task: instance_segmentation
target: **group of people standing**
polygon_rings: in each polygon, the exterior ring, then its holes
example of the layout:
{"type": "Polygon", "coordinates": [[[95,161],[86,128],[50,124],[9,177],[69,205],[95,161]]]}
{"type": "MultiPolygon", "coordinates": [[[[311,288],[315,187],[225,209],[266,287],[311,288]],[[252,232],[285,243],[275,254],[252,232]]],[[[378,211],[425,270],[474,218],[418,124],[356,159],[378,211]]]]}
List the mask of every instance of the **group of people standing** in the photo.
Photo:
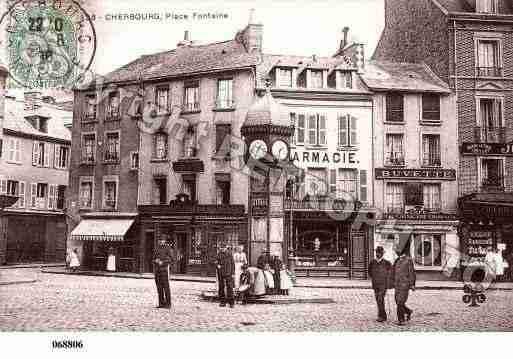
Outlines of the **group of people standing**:
{"type": "Polygon", "coordinates": [[[405,325],[406,321],[410,321],[412,316],[413,311],[406,305],[410,290],[415,291],[416,276],[413,261],[405,251],[396,250],[398,257],[393,265],[384,258],[384,247],[378,246],[375,251],[377,257],[371,261],[369,267],[369,273],[374,291],[378,309],[378,322],[383,322],[387,321],[387,313],[385,307],[385,300],[388,289],[395,288],[395,300],[397,307],[397,311],[398,325],[405,325]]]}

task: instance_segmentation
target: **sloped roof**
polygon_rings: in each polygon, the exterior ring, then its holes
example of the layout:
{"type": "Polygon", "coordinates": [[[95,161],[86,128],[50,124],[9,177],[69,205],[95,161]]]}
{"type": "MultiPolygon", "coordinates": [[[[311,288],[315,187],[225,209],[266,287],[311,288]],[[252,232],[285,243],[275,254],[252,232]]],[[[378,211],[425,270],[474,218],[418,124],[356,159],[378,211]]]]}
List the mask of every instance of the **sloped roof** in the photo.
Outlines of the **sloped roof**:
{"type": "Polygon", "coordinates": [[[257,66],[257,87],[265,87],[265,79],[274,67],[297,67],[299,72],[306,68],[319,69],[326,69],[330,71],[337,69],[356,69],[352,64],[350,59],[344,56],[342,57],[317,57],[315,62],[311,56],[274,55],[276,54],[262,54],[262,61],[257,66]]]}
{"type": "Polygon", "coordinates": [[[280,105],[276,102],[270,92],[267,90],[264,96],[256,99],[254,103],[250,107],[247,113],[246,118],[243,124],[243,127],[261,126],[269,125],[285,127],[289,127],[291,124],[290,119],[282,113],[280,105]]]}
{"type": "MultiPolygon", "coordinates": [[[[442,6],[446,11],[451,12],[462,12],[475,13],[476,9],[476,0],[430,0],[436,2],[442,6]]],[[[510,0],[499,0],[500,5],[498,9],[502,9],[502,14],[513,14],[513,5],[510,0]]]]}
{"type": "Polygon", "coordinates": [[[185,75],[204,72],[220,71],[252,66],[256,65],[258,61],[258,55],[248,53],[243,44],[236,40],[231,40],[223,42],[215,43],[204,45],[179,47],[170,51],[144,56],[106,75],[105,82],[116,82],[135,81],[141,78],[147,79],[185,75]]]}
{"type": "Polygon", "coordinates": [[[426,64],[401,63],[397,63],[381,61],[368,61],[364,72],[361,77],[365,84],[372,90],[378,91],[381,90],[391,90],[413,92],[426,92],[449,93],[450,91],[447,85],[432,72],[429,69],[426,64]]]}
{"type": "Polygon", "coordinates": [[[35,114],[48,118],[48,132],[46,133],[39,131],[30,124],[25,118],[26,115],[34,114],[34,112],[28,113],[25,109],[24,101],[14,99],[11,97],[6,97],[5,108],[4,129],[20,132],[26,134],[53,138],[62,140],[71,141],[71,135],[70,130],[65,127],[66,124],[72,124],[73,112],[64,110],[58,107],[49,104],[43,103],[41,108],[36,111],[35,114]]]}

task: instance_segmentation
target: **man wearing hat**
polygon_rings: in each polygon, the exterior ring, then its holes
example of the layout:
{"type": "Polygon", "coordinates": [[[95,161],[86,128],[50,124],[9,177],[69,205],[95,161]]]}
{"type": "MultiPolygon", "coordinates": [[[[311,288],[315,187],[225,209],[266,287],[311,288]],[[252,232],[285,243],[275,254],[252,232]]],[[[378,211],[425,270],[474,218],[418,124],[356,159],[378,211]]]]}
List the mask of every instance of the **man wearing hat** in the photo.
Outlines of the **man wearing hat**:
{"type": "Polygon", "coordinates": [[[387,319],[387,314],[385,308],[385,298],[390,279],[392,267],[390,262],[383,258],[384,254],[384,247],[378,246],[375,250],[376,256],[377,257],[370,262],[368,272],[372,282],[372,287],[374,290],[378,311],[378,322],[385,322],[387,319]]]}
{"type": "Polygon", "coordinates": [[[227,299],[231,308],[235,307],[234,306],[234,295],[233,291],[234,287],[235,263],[233,258],[233,254],[229,250],[228,245],[224,244],[220,248],[217,258],[217,268],[218,284],[219,290],[218,294],[220,302],[220,306],[222,307],[226,306],[227,299]]]}
{"type": "Polygon", "coordinates": [[[172,261],[172,253],[170,247],[166,245],[165,240],[160,240],[157,247],[155,251],[154,260],[154,273],[156,286],[157,288],[159,304],[157,308],[171,308],[171,301],[169,281],[169,267],[172,261]]]}
{"type": "Polygon", "coordinates": [[[416,275],[413,262],[409,255],[410,241],[402,241],[403,245],[399,244],[395,249],[397,255],[399,256],[394,264],[393,271],[393,280],[395,291],[395,299],[397,306],[398,325],[405,325],[405,319],[409,321],[413,312],[411,309],[406,306],[409,294],[409,290],[415,291],[416,275]]]}

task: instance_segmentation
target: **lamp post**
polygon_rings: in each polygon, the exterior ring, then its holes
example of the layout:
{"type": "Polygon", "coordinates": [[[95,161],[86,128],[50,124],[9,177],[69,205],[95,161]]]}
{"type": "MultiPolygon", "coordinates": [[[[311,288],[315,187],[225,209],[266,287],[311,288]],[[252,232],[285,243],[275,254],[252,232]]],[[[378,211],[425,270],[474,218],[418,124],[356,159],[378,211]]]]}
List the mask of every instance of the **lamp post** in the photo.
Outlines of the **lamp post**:
{"type": "Polygon", "coordinates": [[[7,260],[7,221],[4,216],[4,209],[11,206],[15,204],[19,198],[18,196],[4,195],[0,195],[0,264],[5,264],[7,260]]]}

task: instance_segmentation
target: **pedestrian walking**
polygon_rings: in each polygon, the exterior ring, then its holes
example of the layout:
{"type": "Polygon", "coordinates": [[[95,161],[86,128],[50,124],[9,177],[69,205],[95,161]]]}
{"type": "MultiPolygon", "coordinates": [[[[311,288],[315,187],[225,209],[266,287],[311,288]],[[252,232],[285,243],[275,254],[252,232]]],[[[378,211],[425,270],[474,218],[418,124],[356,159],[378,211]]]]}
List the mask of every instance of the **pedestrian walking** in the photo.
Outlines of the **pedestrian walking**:
{"type": "Polygon", "coordinates": [[[402,251],[398,250],[396,252],[399,256],[394,264],[393,273],[393,280],[395,291],[395,299],[397,306],[398,325],[405,325],[405,320],[410,321],[413,311],[406,306],[410,290],[414,291],[415,289],[416,276],[413,261],[406,253],[409,248],[408,244],[402,251]]]}
{"type": "Polygon", "coordinates": [[[283,264],[280,258],[280,254],[275,252],[272,258],[271,267],[273,270],[274,284],[274,292],[279,295],[282,294],[281,289],[281,279],[280,277],[282,268],[282,264],[283,264]]]}
{"type": "Polygon", "coordinates": [[[80,266],[80,262],[77,249],[75,248],[71,251],[70,256],[70,262],[69,266],[73,272],[76,272],[77,268],[78,270],[80,266]]]}
{"type": "Polygon", "coordinates": [[[169,248],[164,240],[160,240],[155,250],[154,259],[154,271],[155,281],[157,289],[159,303],[157,308],[171,308],[171,297],[169,281],[169,267],[172,262],[173,255],[171,248],[169,248]]]}
{"type": "Polygon", "coordinates": [[[113,247],[109,247],[107,261],[107,271],[111,272],[115,272],[116,270],[116,259],[115,252],[113,247]]]}
{"type": "Polygon", "coordinates": [[[222,307],[226,306],[227,300],[231,308],[235,307],[234,306],[234,285],[235,265],[232,253],[229,250],[228,245],[223,245],[220,249],[217,258],[217,269],[218,285],[219,289],[218,294],[220,302],[220,306],[222,307]]]}
{"type": "Polygon", "coordinates": [[[247,258],[246,255],[243,250],[244,246],[240,245],[236,247],[236,250],[233,255],[234,259],[235,267],[234,287],[237,291],[240,285],[240,276],[242,272],[242,268],[243,266],[248,264],[247,258]]]}
{"type": "Polygon", "coordinates": [[[385,299],[388,288],[390,284],[390,280],[392,265],[390,262],[383,258],[384,254],[384,247],[378,246],[375,250],[376,256],[377,257],[370,262],[368,272],[371,279],[377,305],[378,309],[378,315],[377,322],[385,322],[387,319],[387,315],[385,307],[385,299]]]}

